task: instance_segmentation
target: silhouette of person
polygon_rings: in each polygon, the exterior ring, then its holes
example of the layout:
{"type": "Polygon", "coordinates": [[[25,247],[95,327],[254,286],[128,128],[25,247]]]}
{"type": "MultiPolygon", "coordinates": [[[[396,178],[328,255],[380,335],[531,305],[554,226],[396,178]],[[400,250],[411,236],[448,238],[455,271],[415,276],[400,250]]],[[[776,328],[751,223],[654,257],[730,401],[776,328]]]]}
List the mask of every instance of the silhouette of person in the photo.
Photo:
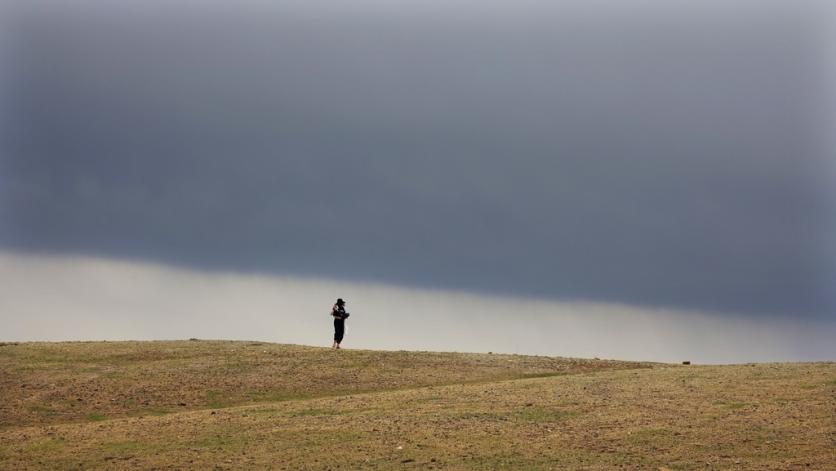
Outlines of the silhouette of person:
{"type": "Polygon", "coordinates": [[[345,311],[345,301],[339,297],[332,309],[331,315],[334,317],[334,342],[332,346],[333,349],[340,349],[340,344],[343,339],[345,331],[345,319],[349,317],[349,313],[345,311]]]}

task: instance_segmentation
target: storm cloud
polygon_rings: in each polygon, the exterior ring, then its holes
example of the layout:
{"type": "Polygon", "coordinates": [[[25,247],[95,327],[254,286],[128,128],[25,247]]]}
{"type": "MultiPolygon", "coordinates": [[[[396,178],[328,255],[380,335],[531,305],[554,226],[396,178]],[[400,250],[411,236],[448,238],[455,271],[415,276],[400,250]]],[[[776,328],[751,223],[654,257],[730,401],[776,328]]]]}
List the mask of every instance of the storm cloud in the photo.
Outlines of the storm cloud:
{"type": "Polygon", "coordinates": [[[6,251],[96,255],[161,262],[189,268],[304,276],[548,299],[591,301],[757,315],[807,318],[832,316],[836,305],[836,170],[832,142],[833,8],[822,1],[625,2],[607,1],[469,1],[319,2],[11,2],[6,8],[2,57],[3,151],[0,167],[0,244],[6,251]]]}

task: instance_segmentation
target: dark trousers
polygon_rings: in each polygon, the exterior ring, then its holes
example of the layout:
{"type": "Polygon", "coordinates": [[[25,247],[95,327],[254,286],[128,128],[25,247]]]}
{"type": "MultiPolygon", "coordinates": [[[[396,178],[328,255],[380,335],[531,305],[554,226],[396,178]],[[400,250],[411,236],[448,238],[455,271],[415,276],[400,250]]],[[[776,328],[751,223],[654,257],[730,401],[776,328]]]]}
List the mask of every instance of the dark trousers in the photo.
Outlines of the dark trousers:
{"type": "Polygon", "coordinates": [[[335,329],[334,338],[335,342],[339,343],[343,340],[345,329],[345,323],[344,319],[334,318],[334,331],[335,329]]]}

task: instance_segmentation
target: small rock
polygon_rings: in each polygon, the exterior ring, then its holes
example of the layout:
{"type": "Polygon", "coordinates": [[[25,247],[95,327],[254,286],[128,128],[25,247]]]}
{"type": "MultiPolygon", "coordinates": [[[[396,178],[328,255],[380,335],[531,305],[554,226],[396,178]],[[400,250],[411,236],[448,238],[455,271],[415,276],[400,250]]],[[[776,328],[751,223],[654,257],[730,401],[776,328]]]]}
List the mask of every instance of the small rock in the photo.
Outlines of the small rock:
{"type": "Polygon", "coordinates": [[[409,459],[405,459],[400,462],[402,463],[407,463],[414,462],[415,460],[410,458],[409,459]]]}
{"type": "Polygon", "coordinates": [[[530,407],[534,405],[534,404],[530,402],[525,404],[526,407],[530,407]]]}
{"type": "Polygon", "coordinates": [[[183,402],[178,403],[179,406],[186,406],[187,404],[183,402]]]}
{"type": "Polygon", "coordinates": [[[396,449],[398,450],[402,450],[403,448],[403,446],[397,446],[396,449]]]}

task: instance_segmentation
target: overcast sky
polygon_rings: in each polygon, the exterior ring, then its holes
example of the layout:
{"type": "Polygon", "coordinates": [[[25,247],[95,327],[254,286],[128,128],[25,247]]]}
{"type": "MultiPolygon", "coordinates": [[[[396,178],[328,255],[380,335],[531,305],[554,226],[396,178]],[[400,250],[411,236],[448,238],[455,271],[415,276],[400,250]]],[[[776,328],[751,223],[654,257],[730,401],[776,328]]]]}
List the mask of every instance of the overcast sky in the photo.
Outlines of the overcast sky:
{"type": "Polygon", "coordinates": [[[834,8],[825,1],[564,1],[336,0],[216,2],[168,1],[12,1],[4,5],[0,54],[0,132],[0,249],[8,253],[75,254],[153,262],[201,271],[273,274],[557,301],[601,302],[706,312],[724,316],[824,322],[832,327],[836,305],[836,164],[834,160],[834,8]]]}

